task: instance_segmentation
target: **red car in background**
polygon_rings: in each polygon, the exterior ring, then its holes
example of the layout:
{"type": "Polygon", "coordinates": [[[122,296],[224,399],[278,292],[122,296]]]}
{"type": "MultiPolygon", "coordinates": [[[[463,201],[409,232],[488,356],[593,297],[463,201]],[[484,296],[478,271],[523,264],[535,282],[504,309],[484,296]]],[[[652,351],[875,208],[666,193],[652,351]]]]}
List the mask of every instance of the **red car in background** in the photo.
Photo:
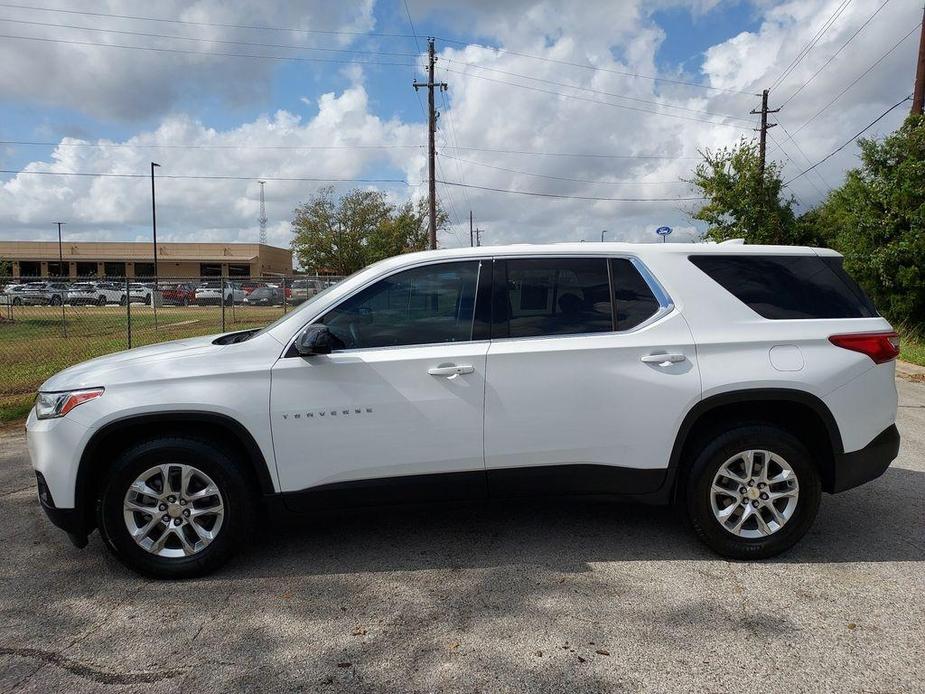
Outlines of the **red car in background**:
{"type": "Polygon", "coordinates": [[[249,295],[253,290],[264,287],[268,285],[264,282],[255,281],[251,280],[247,280],[240,283],[240,287],[245,291],[245,295],[249,295]]]}
{"type": "Polygon", "coordinates": [[[163,302],[165,304],[181,306],[187,306],[195,302],[195,285],[191,283],[159,283],[158,288],[161,293],[163,302]]]}

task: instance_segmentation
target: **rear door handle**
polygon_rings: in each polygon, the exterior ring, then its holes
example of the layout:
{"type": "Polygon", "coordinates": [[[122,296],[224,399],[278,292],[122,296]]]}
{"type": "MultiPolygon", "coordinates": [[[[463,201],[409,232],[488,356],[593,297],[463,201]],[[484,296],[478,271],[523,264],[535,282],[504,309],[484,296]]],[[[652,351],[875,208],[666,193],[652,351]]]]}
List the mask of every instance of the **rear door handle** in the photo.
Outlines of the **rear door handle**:
{"type": "Polygon", "coordinates": [[[641,357],[641,361],[645,363],[653,363],[663,367],[684,361],[687,358],[682,354],[676,353],[666,354],[650,354],[641,357]]]}
{"type": "Polygon", "coordinates": [[[428,369],[428,374],[435,376],[443,376],[452,377],[463,374],[468,374],[474,372],[474,367],[470,365],[442,364],[436,367],[432,367],[428,369]]]}

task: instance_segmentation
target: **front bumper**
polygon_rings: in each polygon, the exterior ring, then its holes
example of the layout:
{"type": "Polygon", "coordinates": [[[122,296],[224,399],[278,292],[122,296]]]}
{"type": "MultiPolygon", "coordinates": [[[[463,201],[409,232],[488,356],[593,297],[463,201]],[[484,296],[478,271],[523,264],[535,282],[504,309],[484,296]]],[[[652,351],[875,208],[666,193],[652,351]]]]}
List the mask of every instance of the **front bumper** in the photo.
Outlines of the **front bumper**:
{"type": "Polygon", "coordinates": [[[67,509],[57,508],[44,477],[41,472],[36,472],[38,495],[41,507],[54,525],[65,531],[73,544],[79,548],[85,547],[88,542],[87,537],[89,533],[85,515],[82,510],[77,508],[67,509]]]}
{"type": "Polygon", "coordinates": [[[900,444],[900,436],[895,424],[883,431],[862,449],[848,453],[836,455],[832,488],[831,492],[836,493],[848,490],[873,480],[882,475],[897,456],[900,444]]]}

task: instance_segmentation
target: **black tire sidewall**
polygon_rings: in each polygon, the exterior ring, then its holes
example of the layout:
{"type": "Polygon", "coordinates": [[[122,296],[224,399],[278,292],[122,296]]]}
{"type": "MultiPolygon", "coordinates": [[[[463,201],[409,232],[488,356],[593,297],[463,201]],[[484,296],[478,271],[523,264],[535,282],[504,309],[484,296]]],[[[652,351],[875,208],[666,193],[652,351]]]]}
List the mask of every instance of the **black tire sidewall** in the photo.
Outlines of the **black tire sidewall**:
{"type": "Polygon", "coordinates": [[[211,442],[179,437],[166,437],[143,442],[129,449],[117,458],[107,475],[98,507],[98,522],[101,534],[109,547],[120,560],[135,571],[154,578],[189,578],[209,573],[223,564],[248,535],[253,523],[253,507],[246,494],[247,482],[235,457],[211,442]],[[165,558],[151,554],[139,546],[130,536],[123,517],[123,501],[128,488],[140,474],[151,467],[166,463],[186,464],[194,466],[209,476],[219,488],[224,506],[223,525],[217,537],[204,549],[191,557],[165,558]]]}
{"type": "Polygon", "coordinates": [[[738,427],[718,436],[703,448],[692,466],[686,489],[686,503],[688,516],[696,532],[707,545],[722,556],[743,560],[768,558],[786,551],[804,536],[811,526],[817,513],[821,495],[821,484],[818,471],[806,447],[793,435],[775,426],[758,424],[738,427]],[[730,457],[749,449],[768,450],[781,456],[792,467],[799,484],[798,506],[793,515],[781,529],[766,538],[750,539],[738,537],[723,528],[712,512],[710,500],[710,488],[717,471],[730,457]]]}

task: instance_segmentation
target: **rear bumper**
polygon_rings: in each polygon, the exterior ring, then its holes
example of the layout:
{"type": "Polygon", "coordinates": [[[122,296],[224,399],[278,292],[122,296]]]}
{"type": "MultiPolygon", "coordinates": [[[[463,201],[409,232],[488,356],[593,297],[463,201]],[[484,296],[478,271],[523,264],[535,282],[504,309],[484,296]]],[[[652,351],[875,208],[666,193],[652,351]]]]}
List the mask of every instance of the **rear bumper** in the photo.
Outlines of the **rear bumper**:
{"type": "Polygon", "coordinates": [[[883,431],[862,449],[848,453],[836,455],[832,493],[842,492],[873,480],[882,475],[896,457],[899,450],[900,436],[895,424],[883,431]]]}

